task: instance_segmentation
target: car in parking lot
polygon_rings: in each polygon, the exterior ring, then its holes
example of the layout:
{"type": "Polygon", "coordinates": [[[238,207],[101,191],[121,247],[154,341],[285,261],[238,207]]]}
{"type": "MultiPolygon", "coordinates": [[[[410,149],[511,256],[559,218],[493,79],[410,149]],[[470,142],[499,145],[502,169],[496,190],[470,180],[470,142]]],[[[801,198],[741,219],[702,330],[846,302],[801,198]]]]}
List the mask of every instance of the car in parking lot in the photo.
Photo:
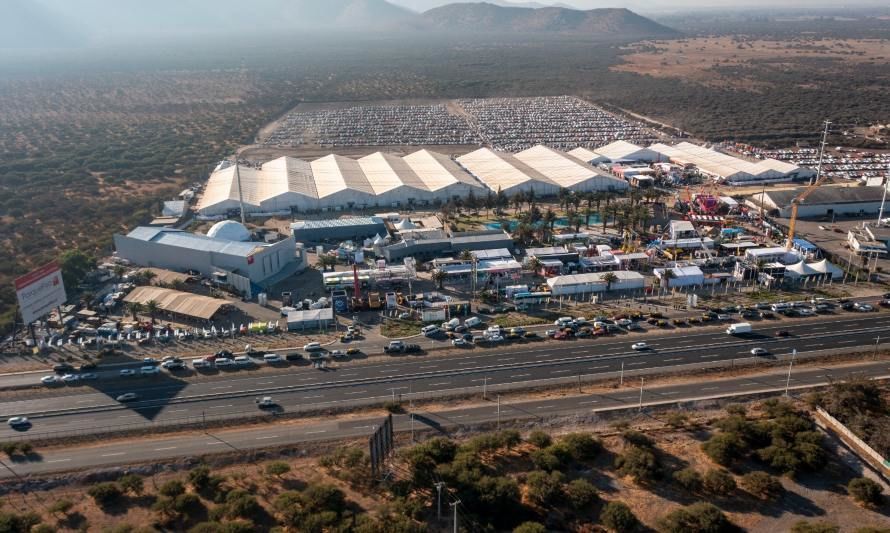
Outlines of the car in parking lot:
{"type": "Polygon", "coordinates": [[[145,365],[152,365],[157,364],[157,360],[153,357],[147,357],[143,358],[142,363],[145,365]]]}
{"type": "Polygon", "coordinates": [[[307,352],[319,351],[323,351],[324,349],[319,342],[311,342],[305,345],[304,344],[303,350],[307,352]]]}
{"type": "Polygon", "coordinates": [[[523,337],[527,339],[534,339],[539,337],[538,333],[532,331],[528,331],[524,333],[523,337]]]}
{"type": "Polygon", "coordinates": [[[53,371],[58,374],[66,374],[74,371],[74,367],[67,363],[61,363],[53,366],[53,371]]]}
{"type": "Polygon", "coordinates": [[[334,358],[339,358],[346,357],[347,354],[345,350],[336,349],[329,352],[329,355],[334,358]]]}
{"type": "Polygon", "coordinates": [[[90,372],[86,372],[88,373],[82,373],[79,375],[79,379],[82,380],[93,380],[98,379],[98,374],[90,372]]]}
{"type": "Polygon", "coordinates": [[[30,421],[27,417],[23,416],[15,416],[10,418],[6,421],[9,426],[14,428],[19,427],[26,427],[31,425],[30,421]]]}
{"type": "Polygon", "coordinates": [[[856,305],[855,303],[848,300],[846,301],[841,301],[841,308],[844,310],[852,310],[854,309],[856,305]]]}
{"type": "Polygon", "coordinates": [[[456,347],[464,347],[469,346],[472,344],[463,338],[461,337],[452,340],[452,345],[456,347]]]}
{"type": "Polygon", "coordinates": [[[119,375],[122,377],[136,376],[136,370],[127,368],[129,369],[123,369],[119,371],[119,375]]]}
{"type": "Polygon", "coordinates": [[[233,361],[235,365],[240,366],[249,366],[253,364],[252,359],[248,356],[242,355],[234,358],[233,361]]]}
{"type": "Polygon", "coordinates": [[[275,353],[267,353],[263,355],[263,361],[269,364],[279,363],[283,360],[279,354],[275,353]]]}
{"type": "Polygon", "coordinates": [[[869,312],[874,311],[875,308],[871,305],[866,303],[855,303],[853,307],[854,310],[858,312],[869,312]]]}
{"type": "Polygon", "coordinates": [[[632,345],[632,349],[637,351],[648,350],[649,348],[648,344],[645,342],[639,342],[632,345]]]}
{"type": "Polygon", "coordinates": [[[76,374],[67,374],[63,376],[62,376],[61,380],[66,383],[68,383],[77,382],[80,378],[80,376],[76,374]]]}
{"type": "Polygon", "coordinates": [[[118,395],[115,399],[120,402],[124,402],[133,401],[137,399],[138,399],[138,395],[136,393],[131,392],[118,395]]]}
{"type": "Polygon", "coordinates": [[[499,343],[504,341],[506,339],[502,336],[497,334],[492,334],[494,335],[491,335],[486,338],[488,342],[493,343],[499,343]]]}
{"type": "Polygon", "coordinates": [[[79,367],[79,371],[92,370],[97,368],[97,364],[93,362],[87,362],[80,365],[79,367]]]}
{"type": "Polygon", "coordinates": [[[346,350],[346,354],[349,355],[356,355],[362,353],[360,348],[355,347],[351,347],[346,350]]]}
{"type": "Polygon", "coordinates": [[[140,375],[154,375],[159,373],[160,371],[159,367],[152,365],[148,366],[142,366],[140,369],[140,375]]]}
{"type": "Polygon", "coordinates": [[[41,379],[41,383],[45,384],[46,385],[54,385],[60,382],[60,378],[54,375],[49,375],[42,378],[41,379]]]}
{"type": "Polygon", "coordinates": [[[215,367],[230,367],[235,366],[236,362],[232,359],[226,358],[217,358],[214,362],[215,367]]]}
{"type": "Polygon", "coordinates": [[[298,361],[302,359],[303,357],[301,353],[296,352],[292,352],[285,355],[285,359],[288,361],[298,361]]]}
{"type": "Polygon", "coordinates": [[[787,330],[779,330],[776,332],[776,336],[779,337],[786,337],[790,336],[790,332],[787,330]]]}
{"type": "Polygon", "coordinates": [[[769,353],[770,352],[766,349],[761,347],[755,347],[750,350],[750,353],[755,356],[759,356],[768,355],[769,353]]]}
{"type": "Polygon", "coordinates": [[[187,367],[183,361],[174,361],[172,360],[162,363],[162,367],[168,370],[181,370],[187,367]]]}

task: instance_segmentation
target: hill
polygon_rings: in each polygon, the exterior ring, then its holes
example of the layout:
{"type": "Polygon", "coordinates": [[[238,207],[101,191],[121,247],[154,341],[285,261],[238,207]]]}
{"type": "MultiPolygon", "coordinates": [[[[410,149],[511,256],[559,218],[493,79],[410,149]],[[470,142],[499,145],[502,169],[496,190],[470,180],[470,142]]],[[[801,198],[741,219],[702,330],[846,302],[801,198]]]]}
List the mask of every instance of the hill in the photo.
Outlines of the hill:
{"type": "Polygon", "coordinates": [[[519,7],[506,7],[484,3],[456,3],[429,10],[420,16],[421,23],[430,29],[461,31],[504,33],[520,32],[531,33],[589,34],[623,36],[653,36],[665,37],[677,35],[676,31],[623,8],[594,9],[585,11],[556,7],[531,8],[519,7]]]}

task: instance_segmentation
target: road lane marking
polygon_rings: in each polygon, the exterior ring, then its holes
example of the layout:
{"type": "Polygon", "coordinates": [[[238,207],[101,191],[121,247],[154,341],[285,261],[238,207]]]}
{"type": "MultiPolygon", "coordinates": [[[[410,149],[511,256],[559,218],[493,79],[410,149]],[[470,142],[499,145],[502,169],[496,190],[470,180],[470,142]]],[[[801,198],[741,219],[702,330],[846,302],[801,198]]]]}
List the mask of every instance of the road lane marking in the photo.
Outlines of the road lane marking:
{"type": "Polygon", "coordinates": [[[102,454],[101,457],[107,457],[120,456],[125,455],[125,452],[115,452],[117,453],[102,454]]]}
{"type": "Polygon", "coordinates": [[[721,387],[709,387],[705,388],[700,389],[703,391],[705,391],[717,390],[721,387]]]}
{"type": "Polygon", "coordinates": [[[359,375],[356,373],[345,373],[347,374],[343,374],[339,377],[349,377],[359,375]]]}
{"type": "Polygon", "coordinates": [[[58,459],[47,461],[47,463],[56,463],[65,462],[69,462],[73,459],[67,458],[63,458],[65,459],[58,459]]]}
{"type": "Polygon", "coordinates": [[[213,441],[205,443],[205,445],[219,445],[226,444],[225,442],[217,441],[213,441]]]}
{"type": "Polygon", "coordinates": [[[665,362],[671,362],[684,360],[686,358],[679,357],[677,358],[668,359],[662,360],[665,362]]]}
{"type": "MultiPolygon", "coordinates": [[[[701,355],[700,358],[715,358],[720,356],[719,354],[716,354],[712,355],[701,355]]],[[[749,353],[746,351],[742,352],[739,353],[749,353]]]]}
{"type": "Polygon", "coordinates": [[[301,397],[304,399],[313,399],[322,398],[325,396],[323,395],[317,395],[313,396],[307,396],[301,397]]]}
{"type": "Polygon", "coordinates": [[[421,369],[438,368],[438,365],[423,365],[421,366],[417,367],[421,369]]]}
{"type": "Polygon", "coordinates": [[[346,395],[351,395],[358,394],[362,394],[368,392],[365,390],[361,390],[363,391],[347,392],[343,394],[346,395]]]}
{"type": "Polygon", "coordinates": [[[516,359],[513,357],[507,357],[505,358],[500,358],[497,360],[502,361],[511,361],[516,359]]]}
{"type": "Polygon", "coordinates": [[[224,405],[222,406],[210,406],[209,409],[218,408],[226,408],[233,407],[233,405],[224,405]]]}
{"type": "Polygon", "coordinates": [[[280,438],[280,436],[274,435],[272,436],[264,436],[256,437],[256,440],[266,440],[271,439],[280,438]]]}
{"type": "Polygon", "coordinates": [[[600,369],[607,368],[610,366],[608,365],[602,365],[604,366],[590,367],[587,369],[592,370],[596,370],[600,369]]]}
{"type": "Polygon", "coordinates": [[[460,418],[465,418],[469,416],[470,415],[465,414],[463,415],[453,415],[449,417],[455,419],[460,418]]]}
{"type": "Polygon", "coordinates": [[[400,369],[382,369],[384,370],[379,370],[379,373],[388,374],[395,373],[400,371],[400,369]]]}
{"type": "Polygon", "coordinates": [[[176,409],[178,410],[173,410],[167,411],[170,413],[180,412],[184,412],[189,411],[186,409],[176,409]]]}
{"type": "Polygon", "coordinates": [[[805,347],[821,347],[825,345],[823,344],[812,344],[808,345],[805,345],[805,347]]]}
{"type": "Polygon", "coordinates": [[[438,382],[440,383],[436,383],[430,384],[430,386],[434,386],[447,385],[451,384],[451,382],[438,382]]]}
{"type": "Polygon", "coordinates": [[[579,402],[579,405],[593,404],[598,403],[598,400],[591,400],[587,401],[579,402]]]}
{"type": "Polygon", "coordinates": [[[646,362],[644,361],[641,361],[637,362],[630,362],[625,365],[627,366],[636,366],[646,364],[646,362]]]}
{"type": "Polygon", "coordinates": [[[526,374],[522,374],[509,376],[512,378],[514,378],[527,377],[532,375],[528,373],[526,374]]]}
{"type": "Polygon", "coordinates": [[[547,405],[543,406],[538,406],[535,408],[540,409],[547,409],[554,408],[557,406],[551,405],[547,405]]]}
{"type": "Polygon", "coordinates": [[[153,451],[161,451],[172,450],[178,448],[175,446],[171,446],[173,447],[167,447],[157,448],[153,451]]]}
{"type": "Polygon", "coordinates": [[[565,370],[560,370],[552,371],[551,374],[555,374],[564,373],[573,372],[575,371],[571,369],[567,369],[565,370]]]}
{"type": "Polygon", "coordinates": [[[326,430],[319,430],[315,431],[305,432],[305,434],[309,435],[314,434],[318,434],[325,433],[328,431],[326,430]]]}
{"type": "Polygon", "coordinates": [[[265,382],[258,382],[259,385],[269,385],[275,383],[272,381],[269,381],[265,382]]]}

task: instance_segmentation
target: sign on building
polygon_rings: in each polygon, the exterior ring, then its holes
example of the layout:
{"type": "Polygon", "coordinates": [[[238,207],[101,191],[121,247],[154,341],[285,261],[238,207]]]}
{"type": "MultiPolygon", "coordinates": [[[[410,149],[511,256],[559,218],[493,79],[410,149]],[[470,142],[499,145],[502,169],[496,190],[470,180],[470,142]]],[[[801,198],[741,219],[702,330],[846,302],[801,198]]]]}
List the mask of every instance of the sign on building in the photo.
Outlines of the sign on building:
{"type": "Polygon", "coordinates": [[[15,280],[15,286],[17,297],[24,323],[29,324],[48,314],[52,309],[66,303],[66,294],[59,265],[55,261],[35,270],[28,274],[15,280]]]}

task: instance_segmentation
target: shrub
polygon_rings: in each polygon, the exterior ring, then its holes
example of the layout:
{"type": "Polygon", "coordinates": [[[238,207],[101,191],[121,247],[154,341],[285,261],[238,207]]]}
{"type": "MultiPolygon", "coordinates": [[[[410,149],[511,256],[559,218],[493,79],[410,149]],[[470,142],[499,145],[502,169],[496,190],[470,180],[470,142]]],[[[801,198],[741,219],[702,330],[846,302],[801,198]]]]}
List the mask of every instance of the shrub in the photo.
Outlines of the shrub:
{"type": "Polygon", "coordinates": [[[297,527],[302,519],[303,513],[302,514],[303,500],[302,496],[299,492],[293,491],[286,491],[278,495],[275,500],[273,506],[280,516],[282,525],[297,527]]]}
{"type": "Polygon", "coordinates": [[[681,470],[674,472],[672,476],[675,482],[688,492],[694,493],[698,492],[702,489],[703,483],[701,474],[692,468],[686,468],[681,470]]]}
{"type": "Polygon", "coordinates": [[[705,473],[702,479],[702,485],[704,490],[708,493],[718,496],[726,496],[735,491],[737,487],[734,479],[727,471],[720,469],[711,469],[705,473]]]}
{"type": "Polygon", "coordinates": [[[483,508],[490,509],[498,509],[500,513],[506,516],[512,515],[513,510],[518,510],[518,504],[520,500],[520,492],[518,484],[513,478],[504,476],[484,476],[475,484],[475,490],[479,502],[483,508]]]}
{"type": "Polygon", "coordinates": [[[745,445],[744,441],[735,433],[721,433],[711,437],[709,440],[702,444],[702,449],[706,455],[718,464],[728,466],[743,456],[745,445]]]}
{"type": "Polygon", "coordinates": [[[122,491],[138,496],[138,495],[142,494],[144,486],[144,481],[142,477],[135,474],[126,474],[118,479],[118,483],[122,491]]]}
{"type": "Polygon", "coordinates": [[[883,499],[882,493],[884,488],[879,484],[868,478],[861,477],[851,480],[848,484],[847,489],[850,495],[858,502],[863,505],[872,506],[880,505],[883,499]]]}
{"type": "Polygon", "coordinates": [[[533,471],[529,473],[526,480],[529,497],[538,504],[545,505],[552,503],[555,499],[561,495],[562,491],[561,487],[564,477],[562,473],[558,472],[533,471]]]}
{"type": "Polygon", "coordinates": [[[203,504],[198,496],[193,493],[183,493],[173,499],[173,508],[179,513],[185,516],[188,516],[203,509],[203,504]]]}
{"type": "Polygon", "coordinates": [[[745,474],[741,479],[741,486],[748,492],[759,499],[768,500],[781,494],[783,490],[781,483],[774,477],[764,472],[757,471],[745,474]]]}
{"type": "Polygon", "coordinates": [[[546,448],[552,444],[552,440],[551,436],[547,433],[543,431],[539,430],[535,430],[530,433],[527,439],[527,441],[536,447],[540,449],[546,448]]]}
{"type": "Polygon", "coordinates": [[[55,515],[60,514],[67,515],[73,507],[74,505],[72,501],[63,498],[55,501],[49,507],[49,512],[55,515]]]}
{"type": "Polygon", "coordinates": [[[599,519],[602,524],[615,533],[626,533],[634,531],[639,527],[639,521],[627,505],[622,502],[617,501],[613,501],[606,504],[601,511],[599,519]]]}
{"type": "Polygon", "coordinates": [[[629,446],[622,455],[618,456],[615,461],[615,465],[621,475],[626,476],[631,476],[635,481],[640,483],[650,481],[656,478],[660,472],[660,466],[657,458],[651,449],[635,446],[629,446]]]}
{"type": "Polygon", "coordinates": [[[42,523],[31,527],[29,533],[56,533],[57,529],[49,524],[42,523]]]}
{"type": "Polygon", "coordinates": [[[801,520],[792,525],[789,533],[840,533],[840,528],[838,526],[827,522],[817,521],[812,522],[801,520]]]}
{"type": "Polygon", "coordinates": [[[731,404],[726,406],[724,410],[730,415],[741,416],[745,416],[747,413],[747,409],[744,405],[740,404],[731,404]]]}
{"type": "Polygon", "coordinates": [[[537,469],[548,471],[560,470],[563,466],[562,461],[553,453],[547,449],[539,449],[531,452],[530,457],[531,461],[537,469]]]}
{"type": "Polygon", "coordinates": [[[17,514],[17,513],[5,511],[0,511],[0,531],[14,533],[26,533],[41,522],[40,518],[34,513],[17,514]]]}
{"type": "Polygon", "coordinates": [[[189,473],[187,477],[188,482],[195,491],[202,491],[208,488],[211,476],[210,473],[210,468],[206,465],[201,465],[192,469],[189,473]]]}
{"type": "Polygon", "coordinates": [[[335,486],[324,484],[311,484],[303,491],[302,496],[305,507],[309,512],[333,511],[339,516],[346,510],[346,500],[342,491],[335,486]]]}
{"type": "Polygon", "coordinates": [[[686,413],[674,411],[667,415],[666,420],[668,425],[674,428],[680,428],[685,427],[688,422],[689,417],[686,413]]]}
{"type": "Polygon", "coordinates": [[[249,519],[254,517],[259,514],[262,509],[254,496],[244,491],[233,491],[226,496],[225,510],[224,515],[229,519],[242,518],[249,519]]]}
{"type": "Polygon", "coordinates": [[[120,502],[122,496],[122,492],[117,484],[113,482],[103,482],[92,486],[87,492],[90,497],[92,497],[95,502],[99,507],[104,509],[112,506],[120,502]]]}
{"type": "Polygon", "coordinates": [[[288,473],[291,469],[290,465],[285,462],[281,461],[277,461],[268,464],[265,468],[266,475],[277,477],[279,478],[284,475],[288,473]]]}
{"type": "Polygon", "coordinates": [[[622,435],[623,440],[630,445],[647,448],[651,448],[654,447],[654,441],[644,434],[637,431],[632,430],[630,431],[625,431],[622,435]]]}
{"type": "Polygon", "coordinates": [[[547,528],[541,524],[537,522],[524,522],[519,526],[513,529],[513,533],[547,533],[547,528]]]}
{"type": "Polygon", "coordinates": [[[178,480],[170,480],[165,483],[159,488],[159,494],[172,498],[174,498],[185,492],[185,487],[182,481],[178,480]]]}
{"type": "Polygon", "coordinates": [[[575,479],[566,485],[564,491],[570,505],[576,510],[580,510],[590,506],[596,501],[598,496],[595,488],[591,483],[584,479],[575,479]]]}
{"type": "Polygon", "coordinates": [[[580,462],[594,460],[602,450],[602,445],[600,441],[589,434],[583,433],[573,433],[567,435],[561,439],[560,443],[565,450],[569,453],[572,459],[580,462]]]}
{"type": "Polygon", "coordinates": [[[383,404],[384,409],[388,412],[394,414],[399,414],[403,412],[403,408],[400,402],[394,401],[388,401],[383,404]]]}
{"type": "Polygon", "coordinates": [[[719,508],[709,503],[699,502],[684,508],[677,509],[662,518],[659,522],[659,529],[665,533],[715,533],[733,531],[734,529],[731,523],[719,508]]]}

